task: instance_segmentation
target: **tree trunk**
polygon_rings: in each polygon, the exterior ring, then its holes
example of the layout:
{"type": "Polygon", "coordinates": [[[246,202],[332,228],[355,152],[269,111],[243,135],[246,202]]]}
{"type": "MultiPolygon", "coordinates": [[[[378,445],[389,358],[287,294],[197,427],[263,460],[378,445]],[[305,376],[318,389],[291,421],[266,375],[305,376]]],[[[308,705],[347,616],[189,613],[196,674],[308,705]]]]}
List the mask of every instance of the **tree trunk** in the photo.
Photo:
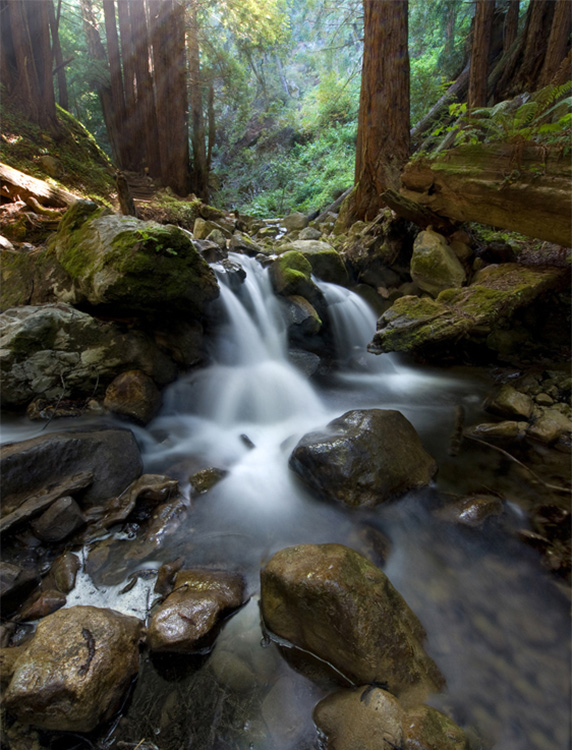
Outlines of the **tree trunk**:
{"type": "Polygon", "coordinates": [[[150,72],[149,59],[150,48],[144,0],[129,0],[132,37],[134,44],[134,66],[136,81],[137,105],[134,113],[136,121],[135,128],[135,136],[141,139],[145,145],[145,165],[152,176],[160,178],[161,172],[158,132],[154,98],[153,83],[150,72]]]}
{"type": "Polygon", "coordinates": [[[52,0],[48,0],[46,4],[48,12],[52,42],[53,56],[53,62],[55,65],[55,71],[57,75],[58,87],[58,103],[65,110],[69,110],[69,103],[65,67],[59,37],[58,23],[59,13],[57,18],[52,0]]]}
{"type": "Polygon", "coordinates": [[[199,45],[198,34],[197,0],[191,0],[190,9],[190,22],[188,32],[189,55],[190,92],[191,120],[192,126],[191,135],[193,154],[193,171],[192,178],[193,190],[203,201],[208,202],[208,169],[205,142],[205,130],[203,114],[199,45]]]}
{"type": "Polygon", "coordinates": [[[570,34],[572,30],[572,5],[570,0],[556,0],[552,25],[545,58],[538,82],[539,88],[549,84],[555,75],[566,56],[569,46],[570,34]]]}
{"type": "Polygon", "coordinates": [[[572,209],[570,191],[572,168],[570,161],[557,148],[550,151],[540,145],[491,143],[460,146],[442,154],[439,158],[430,160],[417,160],[408,164],[402,175],[402,195],[440,215],[459,221],[474,221],[517,232],[568,247],[571,243],[572,209]]]}
{"type": "Polygon", "coordinates": [[[135,72],[133,62],[134,56],[130,12],[130,5],[124,0],[119,0],[117,8],[120,33],[121,55],[123,70],[123,83],[125,110],[124,132],[126,168],[135,171],[140,169],[143,159],[143,152],[144,142],[135,127],[137,118],[136,105],[135,72]]]}
{"type": "Polygon", "coordinates": [[[126,117],[119,46],[115,14],[115,0],[103,0],[103,4],[107,45],[107,54],[110,72],[112,112],[113,127],[117,135],[118,152],[117,157],[117,166],[122,169],[126,167],[127,163],[125,152],[125,134],[124,125],[126,117]]]}
{"type": "Polygon", "coordinates": [[[468,108],[484,107],[487,103],[487,80],[493,18],[495,10],[495,0],[477,0],[474,23],[468,96],[468,108]]]}
{"type": "Polygon", "coordinates": [[[216,118],[214,102],[214,80],[211,78],[208,91],[208,140],[207,163],[207,168],[210,174],[212,160],[212,154],[216,139],[216,118]]]}
{"type": "Polygon", "coordinates": [[[520,0],[509,0],[509,4],[507,10],[503,27],[503,53],[506,53],[510,49],[517,37],[518,33],[518,27],[520,4],[520,0]]]}
{"type": "Polygon", "coordinates": [[[349,220],[372,220],[382,205],[381,194],[388,188],[399,189],[401,170],[408,159],[410,147],[408,27],[408,0],[364,0],[364,47],[358,128],[355,177],[356,189],[350,200],[349,220]]]}
{"type": "Polygon", "coordinates": [[[161,181],[182,196],[187,195],[190,187],[189,174],[188,124],[187,115],[186,62],[184,6],[175,0],[149,0],[151,37],[153,49],[155,98],[159,138],[158,142],[161,161],[161,181]]]}

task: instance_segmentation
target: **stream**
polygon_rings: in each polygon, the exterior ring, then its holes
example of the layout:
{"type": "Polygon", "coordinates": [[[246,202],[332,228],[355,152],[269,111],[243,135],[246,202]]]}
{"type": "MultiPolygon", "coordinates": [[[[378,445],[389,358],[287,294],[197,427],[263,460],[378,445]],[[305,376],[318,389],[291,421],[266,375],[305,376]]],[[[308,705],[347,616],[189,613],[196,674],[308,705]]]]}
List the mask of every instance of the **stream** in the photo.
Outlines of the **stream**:
{"type": "MultiPolygon", "coordinates": [[[[255,259],[230,255],[248,274],[242,285],[215,265],[221,283],[220,324],[210,352],[210,366],[184,376],[166,390],[160,415],[144,429],[133,427],[148,473],[167,473],[179,480],[191,506],[186,522],[152,558],[127,569],[154,568],[183,555],[186,567],[205,566],[238,572],[246,578],[250,601],[224,623],[212,651],[187,658],[143,655],[140,674],[121,718],[97,746],[146,750],[308,750],[318,748],[311,710],[326,692],[287,665],[275,645],[265,639],[260,627],[258,601],[260,567],[278,550],[293,544],[336,542],[350,546],[379,564],[425,627],[428,634],[426,648],[447,680],[446,690],[429,701],[466,730],[477,748],[500,750],[566,750],[570,745],[570,603],[539,564],[539,557],[511,532],[527,525],[517,499],[534,491],[500,454],[465,440],[457,457],[448,454],[456,407],[462,404],[468,425],[487,420],[481,409],[484,394],[491,385],[487,372],[478,369],[418,367],[394,355],[371,356],[365,349],[375,330],[376,316],[359,296],[341,287],[317,281],[327,301],[339,368],[314,384],[289,361],[286,322],[265,270],[255,259]],[[440,467],[434,485],[373,509],[351,509],[327,504],[309,495],[286,465],[299,437],[353,408],[399,409],[413,425],[440,467]],[[432,511],[445,496],[498,489],[508,499],[504,522],[474,529],[440,521],[432,511]],[[192,493],[187,477],[206,466],[229,472],[211,491],[201,496],[192,493]]],[[[83,603],[110,607],[145,618],[154,582],[141,578],[129,593],[119,594],[124,584],[104,585],[82,572],[66,606],[83,603]]],[[[31,431],[14,425],[2,439],[26,439],[31,431]]],[[[53,748],[83,747],[61,737],[53,748]]]]}

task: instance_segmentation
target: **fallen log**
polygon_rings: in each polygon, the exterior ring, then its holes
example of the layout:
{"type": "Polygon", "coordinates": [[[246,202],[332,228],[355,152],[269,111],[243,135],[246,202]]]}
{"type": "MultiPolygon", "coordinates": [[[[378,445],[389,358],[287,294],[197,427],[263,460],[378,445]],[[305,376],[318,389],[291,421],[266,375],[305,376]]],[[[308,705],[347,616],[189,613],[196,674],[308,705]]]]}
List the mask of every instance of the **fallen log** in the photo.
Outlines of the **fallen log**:
{"type": "Polygon", "coordinates": [[[0,179],[2,186],[0,195],[11,200],[20,198],[26,202],[28,198],[33,198],[40,204],[53,207],[68,207],[78,200],[77,196],[62,188],[55,187],[44,181],[24,173],[0,161],[0,179]]]}
{"type": "Polygon", "coordinates": [[[567,247],[572,246],[572,164],[560,149],[553,149],[533,144],[480,143],[460,146],[445,152],[433,159],[419,159],[409,163],[403,172],[401,194],[407,199],[434,212],[440,216],[459,221],[473,221],[516,232],[567,247]]]}

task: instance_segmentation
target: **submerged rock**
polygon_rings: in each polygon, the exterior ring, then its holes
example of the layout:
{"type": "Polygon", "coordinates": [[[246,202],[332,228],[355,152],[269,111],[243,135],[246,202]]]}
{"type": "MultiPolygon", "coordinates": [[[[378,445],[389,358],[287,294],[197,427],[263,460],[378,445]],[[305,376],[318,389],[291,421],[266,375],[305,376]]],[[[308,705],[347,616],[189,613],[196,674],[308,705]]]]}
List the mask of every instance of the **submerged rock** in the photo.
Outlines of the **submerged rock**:
{"type": "Polygon", "coordinates": [[[325,429],[305,435],[300,441],[291,455],[289,465],[308,487],[324,499],[338,501],[351,506],[373,506],[401,495],[408,491],[428,484],[437,471],[437,466],[433,458],[425,451],[415,430],[408,420],[399,412],[392,410],[371,409],[350,411],[329,423],[325,429]]]}
{"type": "Polygon", "coordinates": [[[182,570],[175,577],[174,590],[154,612],[149,623],[147,638],[147,644],[152,651],[191,653],[199,648],[202,640],[210,633],[221,616],[228,610],[237,608],[244,603],[245,584],[241,577],[227,573],[196,570],[182,570]]]}
{"type": "Polygon", "coordinates": [[[474,527],[480,527],[488,518],[500,516],[503,512],[504,508],[502,500],[496,496],[492,495],[476,495],[464,497],[457,501],[448,504],[437,510],[434,514],[440,519],[449,522],[474,527]]]}
{"type": "Polygon", "coordinates": [[[261,609],[265,624],[272,633],[333,666],[338,673],[356,685],[382,681],[391,693],[408,701],[422,701],[425,695],[442,687],[443,679],[436,666],[423,649],[425,633],[419,621],[382,571],[356,552],[339,544],[301,545],[284,549],[274,555],[261,573],[261,609]]]}
{"type": "Polygon", "coordinates": [[[23,723],[50,730],[81,732],[91,732],[102,720],[109,719],[120,706],[131,681],[138,671],[139,659],[138,647],[141,624],[137,619],[125,616],[113,611],[89,606],[80,606],[61,610],[45,618],[39,623],[31,644],[15,663],[13,675],[5,694],[5,707],[23,723]]]}

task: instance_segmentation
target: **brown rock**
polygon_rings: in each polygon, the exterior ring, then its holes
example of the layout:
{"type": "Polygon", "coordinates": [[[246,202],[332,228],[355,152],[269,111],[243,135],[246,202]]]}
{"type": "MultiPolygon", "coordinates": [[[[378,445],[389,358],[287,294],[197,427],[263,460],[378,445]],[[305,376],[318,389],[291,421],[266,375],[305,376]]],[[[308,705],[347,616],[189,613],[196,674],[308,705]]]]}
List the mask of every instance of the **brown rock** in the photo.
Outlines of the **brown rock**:
{"type": "Polygon", "coordinates": [[[159,411],[161,404],[161,396],[153,380],[141,370],[130,370],[117,376],[107,388],[103,405],[112,412],[125,417],[139,424],[146,425],[159,411]]]}
{"type": "Polygon", "coordinates": [[[227,610],[239,607],[244,601],[244,582],[241,577],[227,573],[196,570],[187,570],[178,572],[175,582],[174,590],[154,613],[149,624],[147,636],[147,644],[151,650],[168,652],[189,653],[197,649],[197,643],[209,634],[222,614],[227,610]]]}
{"type": "Polygon", "coordinates": [[[38,519],[33,521],[31,525],[34,533],[40,540],[49,543],[54,543],[62,541],[71,535],[85,524],[85,519],[79,506],[71,496],[58,498],[38,519]]]}
{"type": "Polygon", "coordinates": [[[58,611],[42,620],[28,649],[16,662],[12,679],[5,693],[5,707],[23,723],[50,730],[88,732],[94,729],[102,720],[107,719],[117,710],[133,677],[138,672],[139,656],[138,646],[141,623],[137,620],[109,610],[86,606],[80,606],[58,611]]]}
{"type": "Polygon", "coordinates": [[[441,687],[444,682],[436,666],[423,650],[425,634],[423,627],[384,573],[355,551],[338,544],[301,545],[284,549],[275,554],[261,573],[261,610],[267,628],[274,634],[330,664],[354,684],[384,683],[392,694],[420,702],[426,694],[441,687]]]}
{"type": "Polygon", "coordinates": [[[32,600],[24,603],[22,609],[18,614],[17,619],[22,620],[37,620],[53,613],[65,605],[66,601],[66,595],[59,591],[51,589],[41,590],[39,595],[32,598],[32,600]]]}
{"type": "Polygon", "coordinates": [[[404,750],[468,750],[468,742],[464,731],[442,713],[433,708],[421,705],[408,711],[403,718],[402,727],[403,725],[404,750]]]}

